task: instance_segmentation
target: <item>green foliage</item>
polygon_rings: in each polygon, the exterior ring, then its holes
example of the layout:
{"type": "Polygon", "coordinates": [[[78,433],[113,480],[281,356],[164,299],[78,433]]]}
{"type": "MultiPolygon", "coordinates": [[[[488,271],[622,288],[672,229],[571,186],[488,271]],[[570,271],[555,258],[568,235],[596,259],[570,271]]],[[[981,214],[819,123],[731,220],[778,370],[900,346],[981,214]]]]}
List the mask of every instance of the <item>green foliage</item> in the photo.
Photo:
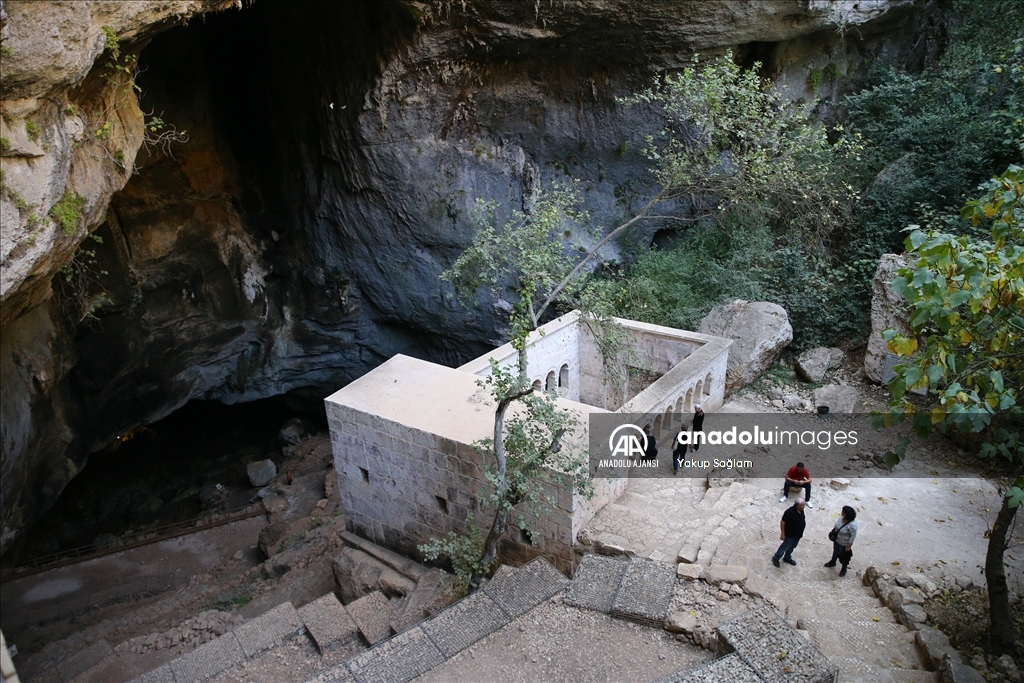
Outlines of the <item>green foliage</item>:
{"type": "Polygon", "coordinates": [[[13,56],[14,52],[12,46],[3,46],[0,50],[0,57],[5,58],[9,58],[13,56]]]}
{"type": "Polygon", "coordinates": [[[688,220],[723,220],[734,206],[759,206],[770,212],[772,222],[799,222],[807,232],[822,238],[842,222],[853,190],[836,173],[836,162],[859,149],[855,137],[840,135],[835,144],[829,144],[826,130],[815,122],[809,108],[790,103],[758,76],[759,64],[747,71],[734,63],[731,53],[702,64],[695,56],[693,64],[680,73],[666,75],[650,88],[625,102],[660,104],[667,121],[659,135],[647,137],[646,156],[655,164],[654,173],[662,188],[656,200],[687,198],[695,214],[688,220]]]}
{"type": "Polygon", "coordinates": [[[834,81],[842,75],[840,68],[835,62],[829,62],[825,67],[823,71],[824,77],[830,82],[834,81]]]}
{"type": "Polygon", "coordinates": [[[94,137],[100,141],[104,141],[109,138],[113,131],[113,122],[108,120],[103,122],[94,132],[94,137]]]}
{"type": "Polygon", "coordinates": [[[9,139],[5,136],[0,138],[0,152],[8,152],[11,148],[11,143],[9,139]]]}
{"type": "MultiPolygon", "coordinates": [[[[896,367],[896,376],[888,383],[894,399],[888,418],[900,420],[905,415],[913,416],[916,432],[923,437],[934,428],[953,428],[966,432],[985,432],[986,441],[981,448],[982,457],[1001,457],[1021,467],[1024,463],[1024,444],[1020,436],[1024,415],[1021,391],[1024,386],[1024,171],[1020,166],[1011,166],[1005,173],[986,184],[986,197],[966,203],[961,215],[975,225],[989,225],[988,241],[911,226],[906,245],[914,264],[901,270],[891,286],[906,298],[912,309],[910,323],[913,334],[907,337],[888,329],[884,335],[890,349],[907,361],[896,367]],[[919,414],[905,398],[907,390],[926,387],[936,402],[929,412],[919,414]]],[[[903,458],[906,444],[887,455],[894,463],[903,458]]],[[[1019,501],[1022,494],[1012,491],[1013,500],[1019,501]]]]}
{"type": "Polygon", "coordinates": [[[794,347],[798,349],[830,344],[835,339],[855,337],[863,324],[857,304],[847,293],[847,283],[856,264],[837,265],[822,251],[807,247],[805,236],[796,228],[781,229],[770,225],[770,213],[759,207],[734,207],[718,226],[708,222],[688,231],[674,250],[645,250],[615,284],[614,307],[617,315],[652,323],[687,329],[696,329],[700,321],[714,306],[737,298],[770,301],[782,305],[789,313],[794,330],[794,347]]]}
{"type": "MultiPolygon", "coordinates": [[[[851,184],[864,191],[848,226],[832,246],[846,263],[876,263],[882,253],[902,251],[902,226],[930,224],[942,216],[949,232],[970,233],[970,226],[957,216],[956,210],[980,183],[1019,159],[1019,144],[1024,134],[1022,98],[1022,30],[1020,22],[1005,20],[1019,11],[1017,0],[957,0],[949,4],[950,45],[938,64],[916,75],[881,65],[868,73],[857,92],[844,99],[847,129],[863,136],[864,150],[844,162],[851,184]]],[[[864,319],[869,308],[873,267],[860,269],[850,278],[850,298],[858,302],[864,319]]]]}
{"type": "Polygon", "coordinates": [[[539,326],[544,311],[556,296],[568,297],[580,290],[586,272],[573,273],[585,250],[564,244],[561,237],[567,232],[583,235],[589,216],[578,209],[580,201],[573,184],[563,184],[541,194],[529,214],[516,210],[500,229],[493,227],[497,205],[479,200],[474,214],[477,230],[473,243],[441,277],[454,284],[461,299],[468,303],[481,288],[489,289],[494,295],[511,303],[511,336],[514,345],[525,344],[528,333],[539,326]]]}
{"type": "Polygon", "coordinates": [[[456,576],[462,584],[468,587],[473,577],[485,574],[490,570],[490,566],[484,566],[480,562],[484,541],[480,528],[475,524],[474,518],[471,514],[467,516],[464,532],[449,531],[444,537],[433,539],[429,542],[418,546],[419,551],[423,554],[425,560],[433,562],[443,558],[447,558],[456,576]]]}
{"type": "Polygon", "coordinates": [[[34,121],[28,119],[25,123],[25,127],[26,133],[29,139],[34,142],[38,141],[40,134],[40,126],[34,121]]]}
{"type": "MultiPolygon", "coordinates": [[[[506,489],[505,495],[493,495],[490,501],[492,505],[509,511],[520,502],[527,501],[530,505],[552,503],[540,499],[541,483],[536,476],[543,472],[548,481],[561,484],[581,495],[588,495],[591,483],[588,474],[587,464],[578,447],[566,447],[565,439],[579,427],[579,421],[571,411],[558,408],[553,393],[532,391],[518,399],[519,410],[504,417],[503,450],[507,463],[504,485],[498,481],[493,470],[488,476],[496,492],[506,489]]],[[[491,359],[491,373],[477,383],[482,387],[488,389],[496,402],[501,402],[522,388],[519,373],[504,369],[491,359]]],[[[473,445],[484,452],[493,451],[493,440],[484,439],[473,445]]]]}
{"type": "Polygon", "coordinates": [[[811,91],[815,91],[819,88],[823,81],[823,72],[818,69],[811,69],[808,74],[806,81],[807,86],[811,91]]]}
{"type": "Polygon", "coordinates": [[[52,219],[59,224],[65,235],[72,235],[79,227],[83,218],[82,209],[85,204],[85,198],[80,195],[65,191],[64,195],[50,210],[49,214],[52,219]]]}
{"type": "Polygon", "coordinates": [[[690,230],[677,248],[669,250],[654,249],[643,252],[625,273],[615,297],[614,308],[618,315],[635,320],[685,329],[696,329],[700,320],[714,306],[723,301],[739,298],[758,301],[764,293],[762,269],[768,266],[771,249],[771,236],[762,213],[755,210],[750,214],[734,210],[721,228],[710,224],[704,224],[690,230]]]}
{"type": "Polygon", "coordinates": [[[101,26],[101,28],[105,36],[104,46],[105,50],[109,52],[112,58],[116,60],[120,57],[120,46],[118,37],[116,31],[108,25],[101,26]]]}

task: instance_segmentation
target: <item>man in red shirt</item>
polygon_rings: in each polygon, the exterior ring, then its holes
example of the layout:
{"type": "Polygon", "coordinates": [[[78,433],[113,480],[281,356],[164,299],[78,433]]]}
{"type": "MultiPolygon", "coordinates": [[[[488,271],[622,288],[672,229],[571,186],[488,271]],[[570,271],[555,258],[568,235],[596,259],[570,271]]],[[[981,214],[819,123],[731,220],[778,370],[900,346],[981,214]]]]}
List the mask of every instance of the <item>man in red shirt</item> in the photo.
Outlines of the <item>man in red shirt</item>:
{"type": "Polygon", "coordinates": [[[814,507],[810,503],[811,491],[811,477],[803,462],[798,462],[795,466],[790,468],[786,474],[782,497],[780,498],[780,502],[785,502],[788,498],[789,491],[791,487],[803,488],[805,492],[804,499],[808,508],[814,507]]]}

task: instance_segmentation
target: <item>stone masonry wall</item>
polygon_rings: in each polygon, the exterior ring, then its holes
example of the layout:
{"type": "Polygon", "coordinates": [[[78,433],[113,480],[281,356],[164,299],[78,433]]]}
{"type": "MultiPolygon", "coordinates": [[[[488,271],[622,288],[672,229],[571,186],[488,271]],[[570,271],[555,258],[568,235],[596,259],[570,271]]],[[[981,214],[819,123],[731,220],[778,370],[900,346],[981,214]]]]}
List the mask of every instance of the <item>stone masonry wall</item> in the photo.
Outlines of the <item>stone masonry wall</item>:
{"type": "MultiPolygon", "coordinates": [[[[487,462],[472,446],[328,401],[327,409],[340,492],[348,529],[373,541],[414,557],[422,557],[416,546],[452,531],[464,531],[468,515],[472,514],[478,527],[486,527],[492,519],[493,509],[480,499],[492,490],[485,477],[487,462]]],[[[571,568],[573,533],[573,494],[560,486],[545,486],[545,493],[555,501],[555,508],[546,510],[542,518],[527,514],[523,516],[531,537],[527,543],[515,523],[501,546],[501,559],[519,564],[542,554],[565,572],[571,568]]]]}

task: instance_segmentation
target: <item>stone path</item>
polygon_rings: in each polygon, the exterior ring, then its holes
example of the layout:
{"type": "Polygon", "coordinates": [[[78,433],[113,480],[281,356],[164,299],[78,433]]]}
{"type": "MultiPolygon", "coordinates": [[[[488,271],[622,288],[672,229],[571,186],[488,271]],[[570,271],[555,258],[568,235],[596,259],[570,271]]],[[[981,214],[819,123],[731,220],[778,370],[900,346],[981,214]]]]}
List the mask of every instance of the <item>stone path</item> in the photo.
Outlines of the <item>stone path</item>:
{"type": "MultiPolygon", "coordinates": [[[[896,622],[892,615],[852,571],[858,564],[856,557],[849,576],[841,580],[835,571],[821,567],[831,548],[824,537],[836,516],[817,507],[808,511],[808,532],[795,553],[799,566],[774,569],[769,560],[778,545],[779,520],[787,504],[779,502],[773,481],[734,482],[708,489],[701,479],[635,479],[616,504],[605,507],[587,527],[585,535],[595,548],[621,546],[627,553],[659,560],[681,560],[709,567],[737,564],[748,568],[747,591],[759,594],[784,610],[786,618],[810,632],[811,642],[840,667],[839,681],[907,682],[936,680],[935,674],[923,671],[913,641],[913,633],[896,622]]],[[[839,495],[816,487],[815,496],[827,505],[839,495]]]]}

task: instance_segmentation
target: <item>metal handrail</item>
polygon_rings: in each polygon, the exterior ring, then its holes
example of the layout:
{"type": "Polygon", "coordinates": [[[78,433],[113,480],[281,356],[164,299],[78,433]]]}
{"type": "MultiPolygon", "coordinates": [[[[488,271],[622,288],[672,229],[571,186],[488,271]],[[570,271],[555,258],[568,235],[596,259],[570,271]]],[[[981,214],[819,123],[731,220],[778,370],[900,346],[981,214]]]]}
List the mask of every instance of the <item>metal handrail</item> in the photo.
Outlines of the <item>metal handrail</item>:
{"type": "Polygon", "coordinates": [[[89,544],[54,553],[43,555],[9,566],[0,567],[0,583],[16,578],[27,576],[46,570],[150,544],[171,538],[192,533],[265,513],[263,502],[258,502],[218,513],[213,513],[190,519],[153,528],[122,540],[118,540],[110,544],[89,544]]]}

